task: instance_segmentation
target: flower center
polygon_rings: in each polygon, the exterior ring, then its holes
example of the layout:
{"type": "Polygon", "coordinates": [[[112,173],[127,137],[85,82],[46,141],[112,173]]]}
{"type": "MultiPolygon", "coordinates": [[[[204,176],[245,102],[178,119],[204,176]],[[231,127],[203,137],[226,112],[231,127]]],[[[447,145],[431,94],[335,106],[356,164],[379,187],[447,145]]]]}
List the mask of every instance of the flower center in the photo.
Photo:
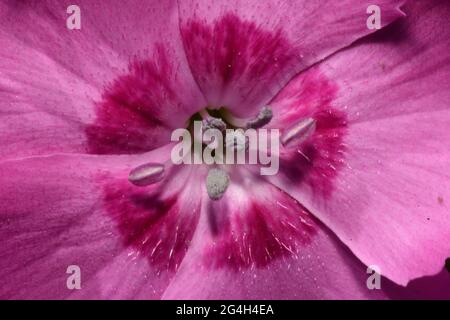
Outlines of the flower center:
{"type": "MultiPolygon", "coordinates": [[[[226,108],[217,109],[203,109],[192,117],[185,133],[194,137],[190,150],[194,150],[194,157],[200,158],[207,152],[219,160],[208,164],[212,165],[207,175],[205,184],[208,196],[212,200],[220,200],[228,188],[230,181],[230,177],[222,160],[231,153],[233,158],[235,153],[244,158],[244,164],[246,157],[251,158],[249,149],[266,152],[268,141],[261,145],[260,140],[251,142],[245,130],[254,132],[270,123],[274,114],[270,106],[264,106],[255,117],[246,119],[233,116],[226,108]],[[218,133],[221,139],[215,137],[213,141],[204,142],[202,137],[207,136],[208,131],[218,133]],[[196,130],[196,121],[201,124],[201,130],[196,130]],[[225,138],[221,137],[225,132],[225,138]]],[[[158,163],[148,163],[131,170],[128,180],[136,186],[147,186],[158,182],[164,179],[166,164],[158,163]]],[[[305,118],[287,130],[280,140],[283,146],[287,146],[294,143],[301,144],[315,131],[316,121],[312,118],[305,118]]],[[[278,148],[276,154],[270,156],[279,157],[278,148]]]]}

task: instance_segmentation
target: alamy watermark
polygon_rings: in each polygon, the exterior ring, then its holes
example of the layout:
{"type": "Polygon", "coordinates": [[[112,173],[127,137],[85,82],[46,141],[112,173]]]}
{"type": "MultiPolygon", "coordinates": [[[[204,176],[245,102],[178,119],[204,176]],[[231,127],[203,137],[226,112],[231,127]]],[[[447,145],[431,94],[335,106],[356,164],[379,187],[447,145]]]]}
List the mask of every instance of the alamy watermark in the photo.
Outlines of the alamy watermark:
{"type": "Polygon", "coordinates": [[[371,15],[367,18],[366,25],[369,30],[377,30],[381,29],[381,10],[379,6],[377,5],[369,5],[367,8],[366,13],[371,15]]]}
{"type": "Polygon", "coordinates": [[[71,5],[69,6],[68,6],[66,11],[69,15],[67,19],[66,20],[66,27],[70,30],[80,30],[81,28],[81,11],[79,6],[75,5],[71,5]]]}
{"type": "Polygon", "coordinates": [[[369,290],[376,290],[374,289],[380,290],[381,288],[381,269],[376,265],[370,265],[369,267],[368,265],[366,272],[371,275],[367,278],[366,285],[369,290]]]}
{"type": "Polygon", "coordinates": [[[67,279],[66,281],[66,285],[69,290],[80,290],[81,288],[81,270],[79,266],[77,265],[69,265],[66,270],[66,273],[70,275],[67,279]]]}

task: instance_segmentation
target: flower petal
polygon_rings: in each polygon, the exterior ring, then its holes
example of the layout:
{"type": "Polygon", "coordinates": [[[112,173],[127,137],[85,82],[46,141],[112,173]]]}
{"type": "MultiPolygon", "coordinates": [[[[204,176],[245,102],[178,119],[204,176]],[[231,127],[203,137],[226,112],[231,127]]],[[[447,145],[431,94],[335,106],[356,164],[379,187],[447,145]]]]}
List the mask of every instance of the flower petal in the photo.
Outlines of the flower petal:
{"type": "MultiPolygon", "coordinates": [[[[114,189],[115,185],[105,185],[109,180],[98,180],[102,177],[113,176],[119,181],[127,181],[127,174],[131,168],[149,159],[160,162],[168,156],[167,149],[159,149],[141,156],[56,156],[28,158],[18,161],[8,161],[0,163],[0,237],[1,245],[0,274],[1,280],[0,297],[9,299],[88,298],[159,298],[174,274],[151,262],[147,251],[138,250],[144,246],[144,242],[139,246],[143,229],[157,231],[162,240],[171,241],[177,229],[169,230],[172,224],[159,223],[157,228],[152,228],[151,213],[153,209],[143,202],[141,210],[124,211],[122,216],[131,219],[120,224],[117,216],[112,215],[111,206],[115,204],[120,209],[126,207],[127,194],[110,193],[106,194],[104,188],[114,189]],[[71,265],[79,265],[81,273],[81,290],[69,290],[66,285],[68,275],[65,270],[71,265]],[[145,220],[144,212],[148,212],[149,218],[145,220]],[[146,225],[137,226],[138,220],[146,225]],[[105,195],[109,197],[105,208],[105,195]],[[165,231],[167,238],[161,237],[165,231]],[[131,212],[137,216],[130,217],[131,212]]],[[[180,211],[178,223],[187,222],[181,218],[190,215],[198,202],[192,196],[187,202],[174,196],[174,202],[183,201],[184,206],[180,211]]],[[[163,262],[162,253],[169,255],[169,246],[174,245],[174,256],[179,256],[185,245],[181,238],[178,242],[163,242],[164,252],[158,254],[159,262],[163,262]]],[[[186,196],[182,193],[178,196],[186,200],[186,196]]],[[[161,211],[161,215],[171,213],[161,211]]],[[[185,227],[195,228],[195,224],[185,227]]]]}
{"type": "Polygon", "coordinates": [[[77,2],[81,12],[81,30],[69,30],[66,25],[68,3],[48,0],[36,2],[1,1],[0,6],[0,17],[3,23],[0,32],[0,68],[2,75],[0,79],[0,130],[1,158],[11,158],[39,154],[49,154],[59,152],[127,153],[147,151],[170,140],[170,128],[184,126],[187,119],[206,103],[190,73],[179,33],[176,1],[150,1],[126,0],[115,3],[81,0],[77,2]]]}
{"type": "MultiPolygon", "coordinates": [[[[372,31],[367,28],[366,20],[369,16],[366,11],[371,2],[362,0],[312,1],[300,0],[281,3],[277,1],[245,1],[235,0],[218,3],[211,0],[189,0],[180,2],[181,31],[189,63],[194,76],[212,108],[225,106],[239,116],[254,116],[257,109],[264,105],[297,73],[372,31]]],[[[386,25],[402,15],[398,7],[403,1],[377,1],[383,13],[382,24],[386,25]]]]}
{"type": "MultiPolygon", "coordinates": [[[[339,143],[344,148],[340,151],[339,166],[331,178],[332,188],[326,193],[321,192],[322,186],[313,179],[304,179],[294,182],[278,177],[273,181],[300,201],[335,233],[367,265],[378,265],[383,275],[399,284],[406,285],[411,279],[439,273],[445,260],[450,254],[450,224],[448,204],[450,184],[448,153],[450,149],[450,105],[450,60],[448,54],[450,47],[449,30],[446,26],[450,15],[450,5],[444,1],[413,2],[405,8],[408,17],[371,38],[339,53],[322,63],[317,69],[337,88],[328,104],[346,115],[346,132],[339,143]]],[[[286,102],[294,107],[302,103],[295,100],[286,102]]],[[[333,166],[333,157],[324,163],[333,166]]],[[[301,75],[297,80],[305,79],[306,75],[301,75]]]]}
{"type": "Polygon", "coordinates": [[[163,298],[168,299],[283,299],[366,298],[384,298],[383,292],[369,290],[366,285],[367,274],[366,269],[340,242],[337,238],[307,212],[298,202],[268,183],[253,181],[252,188],[245,188],[233,182],[220,202],[205,204],[191,247],[181,265],[179,271],[165,292],[163,298]]]}

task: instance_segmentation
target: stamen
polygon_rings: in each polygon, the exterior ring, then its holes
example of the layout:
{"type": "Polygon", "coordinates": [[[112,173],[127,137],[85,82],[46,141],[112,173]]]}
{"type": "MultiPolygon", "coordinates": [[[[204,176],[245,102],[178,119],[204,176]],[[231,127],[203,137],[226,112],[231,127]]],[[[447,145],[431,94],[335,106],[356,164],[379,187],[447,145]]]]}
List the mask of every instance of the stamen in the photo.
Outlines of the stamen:
{"type": "Polygon", "coordinates": [[[221,169],[214,168],[209,170],[206,180],[206,187],[208,195],[212,200],[219,200],[224,194],[229,185],[230,178],[227,172],[221,169]]]}
{"type": "Polygon", "coordinates": [[[262,127],[268,124],[271,120],[273,116],[273,114],[272,109],[268,106],[264,106],[260,111],[260,112],[256,118],[247,122],[246,125],[246,129],[257,129],[262,127]]]}
{"type": "Polygon", "coordinates": [[[262,127],[268,124],[271,120],[273,116],[272,109],[268,106],[264,106],[260,111],[256,118],[250,120],[246,119],[238,118],[233,116],[228,112],[223,115],[223,117],[226,121],[234,126],[240,128],[251,129],[257,129],[262,127]]]}
{"type": "Polygon", "coordinates": [[[221,131],[221,132],[225,131],[226,127],[226,125],[224,121],[218,118],[212,117],[211,116],[207,119],[205,119],[202,121],[203,127],[204,130],[213,129],[217,129],[221,131]]]}
{"type": "Polygon", "coordinates": [[[223,132],[226,128],[226,123],[222,120],[219,118],[214,117],[210,115],[206,109],[202,109],[199,113],[203,120],[202,119],[203,130],[213,129],[217,129],[223,132]]]}
{"type": "Polygon", "coordinates": [[[281,138],[281,143],[285,146],[287,146],[295,141],[296,144],[300,144],[307,140],[314,132],[316,128],[316,120],[312,118],[305,118],[289,129],[285,132],[281,138]]]}
{"type": "Polygon", "coordinates": [[[142,165],[135,168],[130,172],[128,179],[130,182],[137,186],[146,186],[158,182],[162,180],[164,176],[164,165],[157,163],[149,163],[142,165]]]}

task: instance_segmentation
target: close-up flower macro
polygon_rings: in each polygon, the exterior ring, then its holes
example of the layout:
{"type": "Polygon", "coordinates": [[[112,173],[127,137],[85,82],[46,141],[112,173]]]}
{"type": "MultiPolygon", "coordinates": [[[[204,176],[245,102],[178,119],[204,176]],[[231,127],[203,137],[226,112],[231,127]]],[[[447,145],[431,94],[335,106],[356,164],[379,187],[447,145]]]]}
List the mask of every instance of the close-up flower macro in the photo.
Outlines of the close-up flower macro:
{"type": "Polygon", "coordinates": [[[0,300],[73,299],[251,300],[359,300],[450,299],[450,0],[0,0],[0,300]]]}

